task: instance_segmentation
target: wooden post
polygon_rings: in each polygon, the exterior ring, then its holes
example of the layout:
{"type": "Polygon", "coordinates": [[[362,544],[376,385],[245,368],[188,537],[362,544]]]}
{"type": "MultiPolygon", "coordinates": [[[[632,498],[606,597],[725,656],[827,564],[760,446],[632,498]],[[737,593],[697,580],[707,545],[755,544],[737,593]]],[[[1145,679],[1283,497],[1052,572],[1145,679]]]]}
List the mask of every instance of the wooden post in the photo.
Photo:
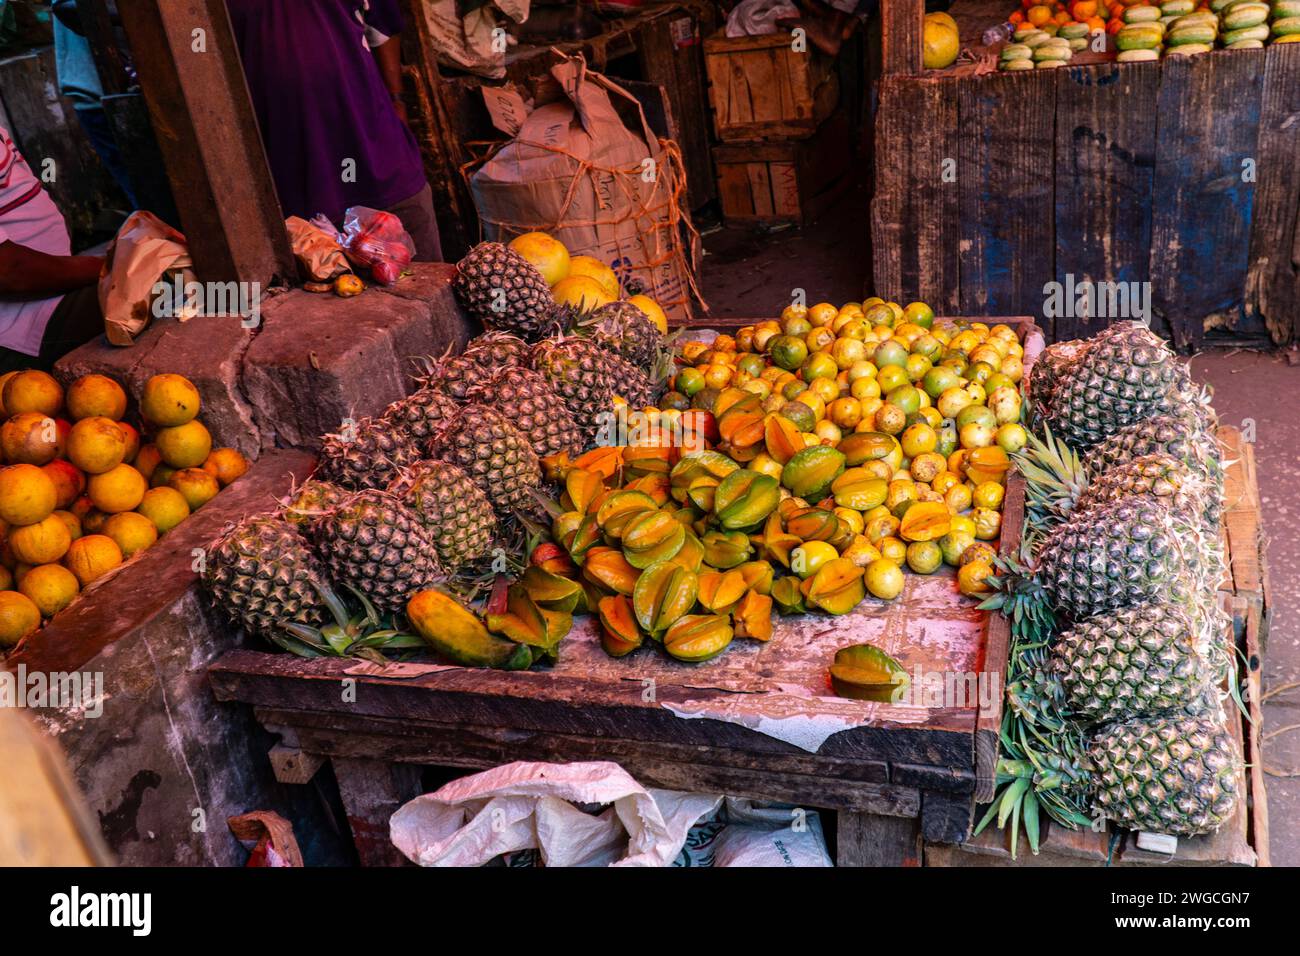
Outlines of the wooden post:
{"type": "Polygon", "coordinates": [[[174,2],[118,4],[143,91],[198,277],[205,281],[237,281],[270,286],[276,277],[294,277],[294,265],[280,207],[257,126],[224,0],[178,0],[174,2]]]}
{"type": "Polygon", "coordinates": [[[924,0],[881,0],[882,73],[914,74],[922,71],[922,46],[924,7],[924,0]]]}
{"type": "Polygon", "coordinates": [[[331,761],[361,866],[371,867],[408,865],[410,861],[392,844],[388,820],[396,810],[419,794],[420,767],[414,765],[367,759],[335,757],[331,761]]]}

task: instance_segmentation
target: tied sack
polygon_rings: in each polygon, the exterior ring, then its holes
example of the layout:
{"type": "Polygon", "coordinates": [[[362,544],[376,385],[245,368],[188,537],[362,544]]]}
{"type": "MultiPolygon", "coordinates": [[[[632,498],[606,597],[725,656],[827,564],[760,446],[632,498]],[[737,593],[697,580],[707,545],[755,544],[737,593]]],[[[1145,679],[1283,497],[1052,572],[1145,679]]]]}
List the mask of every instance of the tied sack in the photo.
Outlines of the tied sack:
{"type": "Polygon", "coordinates": [[[681,207],[686,182],[676,143],[655,137],[638,102],[630,93],[587,67],[583,57],[565,57],[549,71],[564,95],[531,110],[514,88],[483,88],[484,97],[495,126],[512,137],[473,174],[470,183],[485,239],[506,242],[525,232],[544,231],[563,243],[573,255],[592,256],[611,266],[627,294],[642,292],[656,300],[672,321],[689,321],[696,301],[703,307],[691,270],[698,238],[681,207]],[[635,130],[626,126],[611,97],[630,107],[637,120],[635,130]]]}

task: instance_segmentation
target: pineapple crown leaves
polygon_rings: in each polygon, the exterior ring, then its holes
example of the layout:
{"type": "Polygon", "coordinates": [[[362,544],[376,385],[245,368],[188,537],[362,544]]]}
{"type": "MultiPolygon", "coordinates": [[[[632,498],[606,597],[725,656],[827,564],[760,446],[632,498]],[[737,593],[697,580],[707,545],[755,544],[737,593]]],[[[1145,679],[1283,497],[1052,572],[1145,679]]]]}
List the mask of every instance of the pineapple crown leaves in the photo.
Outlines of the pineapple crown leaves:
{"type": "Polygon", "coordinates": [[[994,557],[995,574],[986,579],[996,592],[978,606],[983,610],[998,610],[1011,620],[1012,635],[1019,647],[1044,644],[1056,630],[1057,623],[1047,592],[1037,580],[1027,560],[1024,547],[1019,558],[1006,555],[994,557]]]}
{"type": "Polygon", "coordinates": [[[422,648],[425,644],[419,637],[393,626],[393,622],[383,619],[374,606],[363,593],[349,585],[348,589],[361,605],[361,611],[350,616],[348,608],[338,595],[325,585],[318,583],[314,587],[330,611],[334,622],[319,629],[293,622],[280,624],[282,633],[271,633],[270,639],[284,649],[303,657],[361,657],[377,663],[386,663],[387,659],[380,652],[384,650],[410,650],[422,648]]]}
{"type": "Polygon", "coordinates": [[[1076,452],[1064,442],[1056,439],[1045,426],[1043,439],[1039,439],[1033,432],[1029,432],[1027,449],[1012,455],[1015,465],[1026,480],[1026,506],[1028,523],[1037,531],[1045,530],[1057,523],[1070,513],[1089,484],[1089,472],[1076,452]]]}

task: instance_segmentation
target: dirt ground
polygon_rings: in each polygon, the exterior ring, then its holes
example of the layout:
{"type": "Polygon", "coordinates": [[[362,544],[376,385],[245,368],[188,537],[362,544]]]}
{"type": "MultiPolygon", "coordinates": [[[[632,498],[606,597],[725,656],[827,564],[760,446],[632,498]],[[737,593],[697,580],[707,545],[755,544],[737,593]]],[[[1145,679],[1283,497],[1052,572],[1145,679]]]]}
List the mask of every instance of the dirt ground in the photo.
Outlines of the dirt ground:
{"type": "MultiPolygon", "coordinates": [[[[1265,717],[1265,749],[1272,864],[1280,866],[1300,866],[1300,726],[1300,685],[1300,662],[1300,536],[1289,534],[1289,523],[1300,519],[1300,421],[1289,402],[1300,388],[1300,365],[1291,365],[1285,354],[1213,348],[1192,358],[1193,377],[1213,385],[1215,406],[1222,422],[1245,429],[1253,419],[1256,435],[1255,450],[1263,509],[1266,558],[1271,578],[1271,620],[1264,671],[1265,717]]],[[[870,269],[867,197],[861,189],[849,193],[823,220],[808,228],[767,232],[745,228],[725,228],[705,235],[704,293],[715,316],[775,317],[799,287],[805,290],[808,304],[826,300],[836,303],[861,299],[870,269]]]]}

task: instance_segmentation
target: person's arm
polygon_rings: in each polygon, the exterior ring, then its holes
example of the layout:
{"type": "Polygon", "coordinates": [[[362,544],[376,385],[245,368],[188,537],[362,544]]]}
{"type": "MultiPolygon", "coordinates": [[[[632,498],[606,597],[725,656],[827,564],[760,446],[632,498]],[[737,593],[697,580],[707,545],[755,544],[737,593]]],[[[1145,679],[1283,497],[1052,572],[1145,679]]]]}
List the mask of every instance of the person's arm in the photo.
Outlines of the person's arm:
{"type": "Polygon", "coordinates": [[[24,299],[48,297],[73,291],[97,282],[104,262],[103,257],[78,255],[70,256],[52,255],[32,249],[9,240],[0,241],[0,299],[24,299]]]}
{"type": "Polygon", "coordinates": [[[401,60],[400,41],[398,37],[390,37],[382,43],[373,47],[372,52],[395,109],[404,123],[408,122],[405,105],[402,99],[403,87],[401,71],[401,60]]]}

